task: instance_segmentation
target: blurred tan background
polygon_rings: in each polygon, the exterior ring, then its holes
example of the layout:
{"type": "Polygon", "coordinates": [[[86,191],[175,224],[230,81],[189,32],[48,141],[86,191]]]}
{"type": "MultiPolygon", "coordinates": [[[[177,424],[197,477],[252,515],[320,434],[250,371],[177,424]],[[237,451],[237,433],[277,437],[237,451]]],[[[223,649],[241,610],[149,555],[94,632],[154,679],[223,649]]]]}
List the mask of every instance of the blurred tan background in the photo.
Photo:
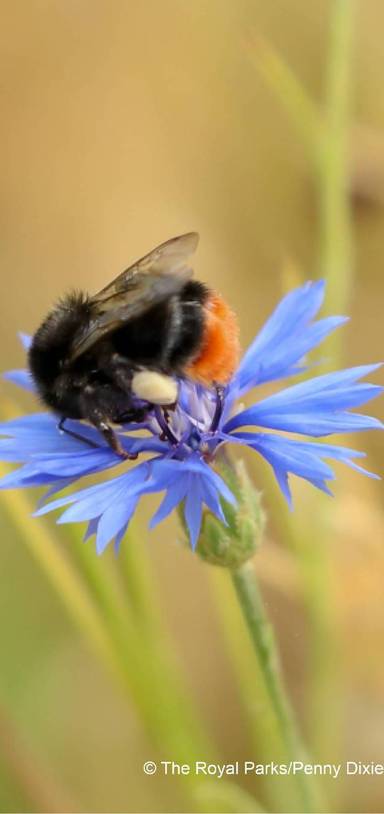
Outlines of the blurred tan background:
{"type": "MultiPolygon", "coordinates": [[[[95,291],[128,264],[160,242],[183,231],[199,230],[201,241],[195,264],[196,275],[222,290],[239,314],[243,345],[248,343],[282,292],[285,266],[290,262],[305,279],[317,274],[317,214],[313,180],[297,133],[249,58],[249,40],[255,33],[271,43],[293,67],[319,106],[322,99],[329,5],[321,0],[167,0],[136,3],[129,0],[4,0],[1,4],[1,188],[0,217],[1,291],[0,350],[3,369],[23,364],[16,331],[32,332],[51,303],[69,286],[95,291]]],[[[132,710],[117,696],[64,615],[56,598],[3,516],[0,565],[3,577],[0,595],[0,704],[10,708],[38,756],[49,762],[53,772],[83,811],[170,811],[182,804],[170,782],[142,780],[141,762],[153,756],[132,710]]],[[[383,585],[384,572],[382,491],[355,474],[338,485],[337,524],[333,561],[346,681],[342,694],[347,711],[343,745],[351,760],[383,758],[384,640],[383,585]]],[[[354,180],[364,200],[354,210],[356,278],[351,299],[352,324],[346,328],[346,361],[352,365],[381,359],[383,346],[384,164],[384,98],[382,93],[384,4],[378,0],[358,4],[353,63],[353,112],[359,130],[353,133],[354,180]]],[[[154,560],[164,607],[194,691],[227,760],[249,756],[242,715],[208,585],[207,568],[174,542],[177,530],[170,522],[164,530],[143,539],[154,560]]],[[[278,626],[292,690],[300,704],[306,630],[298,600],[293,596],[283,554],[261,554],[267,597],[278,626]]],[[[360,778],[344,793],[344,810],[380,811],[380,781],[360,778]]],[[[0,777],[0,810],[25,810],[26,801],[4,765],[0,777]]],[[[370,468],[380,472],[384,459],[383,440],[377,436],[356,441],[370,452],[370,468]]],[[[285,545],[272,519],[269,525],[270,553],[285,545]]],[[[262,465],[257,471],[259,488],[264,486],[262,465]]],[[[383,402],[372,411],[383,418],[383,402]]]]}

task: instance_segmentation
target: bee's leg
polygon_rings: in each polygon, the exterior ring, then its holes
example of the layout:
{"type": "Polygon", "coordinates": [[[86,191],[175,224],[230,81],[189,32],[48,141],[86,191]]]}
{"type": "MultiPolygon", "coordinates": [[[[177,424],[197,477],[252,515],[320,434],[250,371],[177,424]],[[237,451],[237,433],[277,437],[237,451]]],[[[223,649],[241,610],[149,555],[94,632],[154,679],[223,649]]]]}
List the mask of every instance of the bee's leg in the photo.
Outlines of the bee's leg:
{"type": "MultiPolygon", "coordinates": [[[[110,447],[120,456],[132,460],[138,458],[137,454],[131,454],[124,450],[120,443],[118,438],[107,422],[100,420],[100,423],[92,422],[96,429],[98,429],[105,439],[110,447]]],[[[66,418],[62,417],[58,425],[58,429],[63,432],[95,449],[100,449],[101,445],[85,437],[80,434],[68,429],[64,426],[66,418]]]]}
{"type": "Polygon", "coordinates": [[[60,431],[64,432],[68,435],[84,443],[93,448],[100,448],[100,445],[89,439],[85,437],[80,434],[68,429],[64,425],[67,419],[66,417],[62,417],[57,425],[59,430],[60,431]]]}
{"type": "Polygon", "coordinates": [[[83,415],[100,433],[104,438],[111,449],[122,458],[131,460],[135,460],[138,456],[137,454],[131,454],[123,447],[119,438],[113,429],[108,420],[103,409],[98,406],[95,393],[93,387],[87,386],[83,393],[83,415]]]}
{"type": "Polygon", "coordinates": [[[154,405],[154,414],[161,430],[161,440],[168,440],[172,446],[177,446],[179,442],[169,426],[167,418],[165,417],[163,409],[158,405],[154,405]]]}
{"type": "Polygon", "coordinates": [[[110,447],[116,454],[125,459],[134,460],[138,458],[138,454],[132,454],[124,449],[117,435],[105,419],[99,418],[93,421],[94,425],[103,436],[110,447]]]}
{"type": "Polygon", "coordinates": [[[89,417],[93,424],[102,435],[112,450],[122,458],[129,460],[136,460],[138,456],[138,453],[130,453],[124,449],[118,436],[105,418],[96,413],[89,417]]]}
{"type": "Polygon", "coordinates": [[[215,409],[212,420],[210,430],[212,433],[216,431],[218,427],[222,414],[224,402],[224,389],[222,385],[215,384],[216,396],[216,400],[215,409]]]}

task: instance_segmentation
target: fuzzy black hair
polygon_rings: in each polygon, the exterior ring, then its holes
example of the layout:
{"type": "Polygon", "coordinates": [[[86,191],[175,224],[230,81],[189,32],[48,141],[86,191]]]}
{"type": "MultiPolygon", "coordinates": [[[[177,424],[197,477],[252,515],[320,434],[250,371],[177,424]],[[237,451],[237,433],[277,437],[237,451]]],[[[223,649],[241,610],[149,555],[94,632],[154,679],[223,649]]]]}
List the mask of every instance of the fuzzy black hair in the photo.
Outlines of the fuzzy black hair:
{"type": "Polygon", "coordinates": [[[75,335],[88,323],[90,316],[89,297],[81,292],[73,291],[61,298],[45,319],[34,335],[28,357],[29,367],[35,382],[38,388],[47,388],[60,372],[68,354],[75,335]]]}

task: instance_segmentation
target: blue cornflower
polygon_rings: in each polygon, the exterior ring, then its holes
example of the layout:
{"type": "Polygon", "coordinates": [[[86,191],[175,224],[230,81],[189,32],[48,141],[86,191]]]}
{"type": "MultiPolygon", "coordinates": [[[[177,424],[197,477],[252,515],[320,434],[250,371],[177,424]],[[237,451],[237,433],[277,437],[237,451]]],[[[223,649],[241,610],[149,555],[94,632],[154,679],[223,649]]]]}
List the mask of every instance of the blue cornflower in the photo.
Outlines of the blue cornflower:
{"type": "MultiPolygon", "coordinates": [[[[336,477],[325,459],[340,461],[372,478],[377,476],[361,468],[355,461],[366,454],[342,446],[297,439],[278,434],[276,430],[319,438],[333,434],[384,427],[378,419],[348,410],[360,406],[380,393],[384,388],[358,381],[378,368],[376,364],[347,369],[308,379],[259,400],[246,409],[236,403],[248,392],[259,385],[303,372],[306,354],[346,320],[337,316],[313,321],[324,299],[324,282],[307,282],[284,297],[248,349],[232,379],[222,393],[185,380],[179,382],[179,396],[176,408],[165,416],[160,408],[154,409],[143,422],[122,427],[119,435],[123,447],[131,454],[145,454],[145,459],[130,468],[107,445],[95,429],[78,421],[67,421],[67,427],[86,439],[82,441],[60,431],[55,417],[47,412],[29,415],[0,423],[0,459],[22,465],[0,480],[0,488],[50,486],[35,515],[66,507],[58,523],[89,521],[85,538],[95,535],[97,551],[101,553],[112,539],[119,546],[141,496],[148,493],[166,493],[150,524],[152,528],[162,521],[181,503],[192,546],[198,542],[204,506],[225,524],[221,501],[236,502],[226,483],[212,467],[217,450],[226,443],[248,446],[262,455],[272,467],[283,494],[291,504],[288,474],[298,475],[329,494],[328,482],[336,477]],[[118,466],[117,475],[107,480],[46,502],[58,492],[87,475],[101,472],[118,466]]],[[[8,379],[26,389],[34,390],[28,371],[17,370],[5,374],[8,379]]],[[[28,347],[28,337],[22,336],[23,344],[28,347]]]]}

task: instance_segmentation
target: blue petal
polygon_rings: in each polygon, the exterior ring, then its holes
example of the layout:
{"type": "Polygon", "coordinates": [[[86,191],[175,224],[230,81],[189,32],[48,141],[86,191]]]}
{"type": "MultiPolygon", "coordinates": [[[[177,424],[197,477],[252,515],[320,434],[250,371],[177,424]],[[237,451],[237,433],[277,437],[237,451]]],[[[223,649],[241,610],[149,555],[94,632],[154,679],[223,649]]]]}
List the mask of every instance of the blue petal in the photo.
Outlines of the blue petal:
{"type": "Polygon", "coordinates": [[[202,490],[203,498],[204,502],[208,508],[223,524],[227,526],[228,524],[221,505],[220,501],[219,496],[214,486],[206,479],[203,486],[202,490]]]}
{"type": "Polygon", "coordinates": [[[325,458],[329,457],[342,462],[346,462],[350,458],[365,458],[367,453],[339,445],[318,442],[297,440],[270,433],[256,433],[238,432],[230,436],[252,447],[267,443],[273,446],[305,452],[314,453],[319,456],[325,458]]]}
{"type": "Polygon", "coordinates": [[[293,510],[292,495],[290,489],[288,478],[288,474],[286,470],[275,466],[272,466],[276,479],[281,491],[287,502],[290,509],[293,510]]]}
{"type": "Polygon", "coordinates": [[[330,467],[323,462],[322,458],[328,458],[338,461],[371,477],[378,478],[375,474],[369,472],[356,464],[352,458],[365,458],[365,453],[337,445],[299,441],[272,434],[258,433],[237,433],[236,438],[260,453],[272,466],[284,494],[288,500],[289,491],[287,476],[289,472],[307,480],[318,488],[328,491],[324,481],[334,479],[334,474],[330,467]]]}
{"type": "Polygon", "coordinates": [[[245,354],[234,378],[234,385],[238,390],[240,394],[259,381],[268,381],[276,377],[290,374],[290,366],[316,345],[332,330],[340,323],[340,318],[332,318],[333,322],[322,322],[321,328],[315,329],[311,328],[307,335],[308,325],[319,309],[322,303],[324,295],[324,281],[309,282],[286,295],[277,307],[245,354]],[[295,354],[295,339],[299,344],[295,354]],[[286,361],[283,355],[289,350],[286,361]]]}
{"type": "Polygon", "coordinates": [[[53,484],[43,496],[39,500],[37,504],[37,509],[43,506],[48,499],[59,492],[62,491],[76,482],[77,479],[69,478],[60,478],[62,479],[54,480],[53,484]]]}
{"type": "Polygon", "coordinates": [[[55,420],[52,415],[45,412],[43,413],[35,413],[19,417],[9,420],[0,423],[0,433],[6,435],[12,435],[20,433],[44,432],[53,426],[57,428],[57,419],[55,420]]]}
{"type": "MultiPolygon", "coordinates": [[[[159,476],[161,473],[161,482],[164,488],[184,476],[188,473],[196,475],[204,481],[208,479],[216,490],[230,503],[236,505],[236,499],[226,484],[218,474],[196,453],[189,454],[183,461],[172,459],[170,460],[158,459],[157,463],[159,476]]],[[[158,482],[156,486],[156,492],[160,489],[158,482]]],[[[153,473],[156,461],[152,469],[153,473]]]]}
{"type": "Polygon", "coordinates": [[[107,508],[115,498],[122,490],[126,489],[128,494],[135,488],[140,486],[147,471],[148,463],[143,463],[133,468],[132,470],[110,480],[105,482],[87,487],[77,492],[61,497],[41,508],[35,514],[38,516],[73,503],[73,512],[77,509],[79,516],[73,519],[86,520],[101,514],[103,510],[107,508]]]}
{"type": "Polygon", "coordinates": [[[7,474],[0,479],[0,489],[22,488],[29,487],[34,487],[48,485],[58,481],[57,475],[52,475],[42,472],[32,464],[28,464],[20,468],[7,474]]]}
{"type": "Polygon", "coordinates": [[[299,336],[294,335],[272,350],[261,359],[255,358],[250,359],[247,365],[248,375],[243,371],[241,382],[237,395],[242,395],[253,387],[285,377],[295,375],[304,371],[305,367],[296,364],[305,357],[308,352],[317,346],[333,331],[348,320],[344,317],[328,317],[311,325],[299,336]]]}
{"type": "Polygon", "coordinates": [[[316,315],[319,310],[324,298],[325,282],[321,280],[315,282],[309,281],[285,295],[268,319],[252,344],[254,350],[263,351],[273,343],[281,342],[290,337],[292,332],[297,333],[316,315]]]}
{"type": "MultiPolygon", "coordinates": [[[[48,452],[54,451],[75,452],[90,449],[87,445],[67,433],[58,429],[58,419],[50,413],[34,413],[0,423],[0,435],[12,436],[15,449],[25,449],[28,443],[27,451],[48,452]]],[[[106,445],[97,430],[89,425],[76,421],[68,421],[68,428],[80,434],[100,447],[106,445]]],[[[5,442],[0,440],[0,445],[5,442]]]]}
{"type": "MultiPolygon", "coordinates": [[[[44,446],[43,452],[53,449],[59,451],[89,451],[89,446],[81,440],[76,439],[67,432],[58,429],[58,419],[50,413],[34,413],[0,423],[0,434],[13,437],[22,441],[21,447],[27,441],[32,449],[41,450],[42,442],[44,446]]],[[[119,437],[128,451],[143,451],[162,451],[169,447],[156,437],[149,436],[141,437],[124,435],[119,433],[119,437]]],[[[98,449],[108,449],[113,454],[101,435],[95,428],[88,424],[73,420],[67,420],[65,428],[78,434],[83,438],[95,444],[98,449]]]]}
{"type": "Polygon", "coordinates": [[[37,458],[40,472],[63,477],[79,477],[105,470],[122,463],[122,459],[117,455],[105,448],[104,449],[96,450],[91,449],[86,452],[78,452],[74,455],[68,454],[42,455],[37,458]]]}
{"type": "Polygon", "coordinates": [[[255,409],[252,420],[252,411],[246,411],[248,415],[245,421],[240,413],[238,421],[229,422],[232,427],[247,426],[257,426],[318,437],[323,437],[331,434],[350,433],[373,429],[383,429],[382,423],[376,418],[356,413],[341,412],[333,414],[328,412],[312,414],[301,413],[284,416],[279,414],[271,415],[261,418],[255,409]]]}
{"type": "Polygon", "coordinates": [[[185,474],[184,465],[184,461],[175,460],[163,457],[159,457],[155,459],[151,459],[148,463],[148,474],[145,482],[142,486],[146,493],[162,491],[166,489],[174,483],[185,474]]]}
{"type": "MultiPolygon", "coordinates": [[[[272,467],[277,481],[281,491],[288,504],[289,509],[292,511],[293,507],[292,495],[290,490],[288,473],[284,470],[272,467]]],[[[316,488],[329,496],[333,497],[333,493],[328,486],[325,481],[312,478],[307,478],[308,482],[316,488]]]]}
{"type": "MultiPolygon", "coordinates": [[[[0,460],[18,463],[25,461],[33,461],[35,471],[45,475],[65,477],[81,476],[102,471],[122,463],[122,459],[111,450],[97,430],[89,425],[76,421],[67,421],[68,429],[80,435],[84,441],[78,439],[58,429],[57,419],[48,413],[30,415],[0,423],[0,433],[13,437],[0,438],[0,460]],[[89,441],[96,446],[90,447],[86,442],[89,441]]],[[[119,435],[123,448],[133,455],[143,452],[161,452],[168,447],[159,439],[152,436],[139,437],[119,435]]],[[[43,478],[43,482],[49,482],[52,478],[43,478]]]]}
{"type": "Polygon", "coordinates": [[[98,524],[96,538],[96,549],[98,554],[101,554],[112,539],[119,535],[122,529],[126,529],[129,522],[136,508],[139,496],[129,497],[125,494],[123,500],[115,501],[102,515],[98,524]]]}
{"type": "Polygon", "coordinates": [[[209,468],[207,464],[194,456],[182,462],[171,462],[176,465],[177,477],[170,483],[166,494],[159,508],[151,520],[150,528],[154,528],[158,523],[165,519],[178,504],[187,497],[188,509],[186,504],[184,512],[192,546],[196,545],[200,528],[202,507],[199,503],[204,502],[207,506],[225,525],[226,521],[219,499],[221,493],[225,499],[232,504],[236,503],[236,499],[220,476],[209,468]],[[195,512],[191,504],[195,503],[195,512]],[[188,499],[189,494],[193,496],[188,499]]]}
{"type": "Polygon", "coordinates": [[[20,331],[17,333],[22,344],[24,349],[28,351],[32,343],[32,336],[29,335],[20,331]]]}
{"type": "Polygon", "coordinates": [[[209,472],[205,473],[207,478],[211,481],[212,485],[225,500],[233,506],[237,505],[237,500],[225,482],[215,471],[211,470],[210,471],[207,466],[208,471],[209,472]]]}
{"type": "Polygon", "coordinates": [[[94,518],[92,518],[88,523],[88,525],[86,531],[84,535],[83,540],[85,542],[91,537],[96,535],[97,530],[99,521],[98,517],[94,518]]]}
{"type": "Polygon", "coordinates": [[[252,445],[253,448],[260,452],[273,466],[294,474],[305,479],[312,478],[320,480],[325,480],[334,479],[335,475],[329,466],[322,461],[322,457],[327,457],[327,452],[321,450],[321,445],[300,443],[293,440],[270,434],[260,434],[252,445]]]}
{"type": "Polygon", "coordinates": [[[200,481],[197,475],[189,474],[188,489],[185,502],[184,512],[185,521],[189,532],[192,549],[195,549],[200,535],[202,519],[202,503],[200,487],[200,481]]]}
{"type": "Polygon", "coordinates": [[[55,509],[67,507],[59,519],[59,523],[93,520],[97,523],[97,549],[99,554],[114,537],[118,537],[122,529],[126,527],[141,495],[153,491],[162,491],[167,488],[167,493],[160,507],[152,520],[151,527],[162,519],[182,500],[186,498],[185,514],[192,545],[196,545],[201,526],[202,500],[220,519],[224,519],[218,496],[221,493],[233,503],[235,499],[226,485],[217,474],[211,471],[207,465],[193,455],[184,461],[157,459],[139,464],[128,472],[105,483],[95,485],[57,499],[37,510],[36,515],[41,515],[55,509]]]}
{"type": "Polygon", "coordinates": [[[331,497],[335,497],[333,493],[329,487],[324,481],[313,479],[308,479],[308,480],[313,486],[326,494],[331,497]]]}
{"type": "Polygon", "coordinates": [[[204,479],[208,479],[212,485],[226,501],[235,506],[237,502],[235,497],[225,482],[214,470],[210,468],[208,464],[197,455],[192,455],[183,462],[184,468],[190,472],[195,473],[204,479]]]}
{"type": "Polygon", "coordinates": [[[116,535],[114,545],[115,554],[117,555],[118,554],[120,549],[121,543],[127,531],[128,523],[126,525],[122,527],[118,533],[116,535]]]}
{"type": "Polygon", "coordinates": [[[98,530],[98,550],[102,550],[110,539],[118,534],[123,525],[126,526],[140,496],[151,491],[162,491],[173,480],[180,477],[182,462],[166,461],[158,458],[139,464],[123,474],[103,483],[91,486],[74,493],[61,497],[39,509],[35,514],[41,515],[53,510],[69,506],[59,518],[58,523],[84,521],[99,517],[98,530]]]}
{"type": "Polygon", "coordinates": [[[36,390],[33,380],[29,371],[22,369],[16,369],[14,370],[7,371],[2,374],[3,378],[15,384],[25,390],[35,392],[36,390]]]}
{"type": "Polygon", "coordinates": [[[170,486],[167,491],[159,507],[151,519],[149,527],[153,529],[161,522],[184,500],[188,487],[188,478],[184,477],[181,477],[170,486]]]}
{"type": "Polygon", "coordinates": [[[379,480],[381,480],[381,476],[376,473],[374,473],[357,464],[353,461],[345,461],[345,462],[349,467],[366,476],[372,479],[379,480]]]}
{"type": "Polygon", "coordinates": [[[379,365],[362,366],[317,377],[285,389],[261,401],[231,418],[223,428],[227,433],[239,427],[252,425],[313,435],[317,437],[334,432],[346,432],[357,429],[379,428],[382,424],[371,417],[343,412],[349,408],[362,404],[378,395],[383,390],[375,385],[356,382],[359,377],[366,375],[379,367],[379,365]]]}
{"type": "Polygon", "coordinates": [[[330,373],[313,378],[284,389],[258,403],[258,407],[275,413],[281,410],[286,413],[287,405],[302,405],[306,407],[327,404],[327,398],[331,408],[340,409],[359,405],[378,395],[384,389],[379,386],[356,382],[361,378],[378,369],[382,365],[377,364],[357,367],[330,373]]]}

